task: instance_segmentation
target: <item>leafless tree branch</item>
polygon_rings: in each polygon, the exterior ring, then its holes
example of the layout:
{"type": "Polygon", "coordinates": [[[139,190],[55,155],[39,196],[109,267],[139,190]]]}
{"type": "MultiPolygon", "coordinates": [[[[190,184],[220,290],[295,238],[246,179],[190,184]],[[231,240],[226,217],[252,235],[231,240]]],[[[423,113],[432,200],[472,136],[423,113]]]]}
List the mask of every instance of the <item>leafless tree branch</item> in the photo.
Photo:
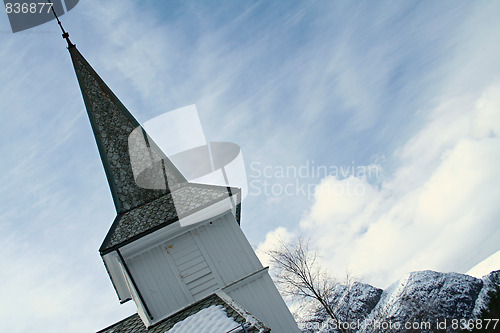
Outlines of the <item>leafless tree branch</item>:
{"type": "Polygon", "coordinates": [[[333,305],[331,301],[335,299],[337,293],[336,288],[339,284],[328,273],[325,269],[322,269],[318,263],[318,251],[309,249],[309,242],[299,237],[298,241],[291,243],[280,242],[279,247],[274,250],[267,251],[274,272],[273,276],[282,294],[295,299],[304,300],[310,299],[318,302],[341,331],[347,333],[348,331],[341,327],[341,320],[348,320],[349,294],[352,283],[351,279],[348,274],[346,281],[347,285],[347,289],[339,300],[346,302],[347,306],[341,314],[342,309],[333,305]]]}

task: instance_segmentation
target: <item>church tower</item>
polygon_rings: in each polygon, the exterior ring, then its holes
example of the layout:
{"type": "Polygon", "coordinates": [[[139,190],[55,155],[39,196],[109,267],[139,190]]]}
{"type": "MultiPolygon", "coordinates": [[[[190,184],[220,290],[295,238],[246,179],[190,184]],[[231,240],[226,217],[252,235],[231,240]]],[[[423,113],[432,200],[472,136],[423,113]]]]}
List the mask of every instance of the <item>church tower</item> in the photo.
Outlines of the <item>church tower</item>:
{"type": "MultiPolygon", "coordinates": [[[[241,191],[237,188],[189,183],[169,160],[71,42],[65,32],[68,47],[112,195],[117,215],[99,251],[121,304],[131,300],[137,305],[137,313],[99,332],[167,332],[178,323],[212,306],[219,306],[237,324],[236,328],[220,332],[261,332],[286,333],[299,332],[297,325],[271,279],[267,267],[263,267],[240,228],[241,191]]],[[[191,332],[204,332],[201,326],[191,332]]]]}

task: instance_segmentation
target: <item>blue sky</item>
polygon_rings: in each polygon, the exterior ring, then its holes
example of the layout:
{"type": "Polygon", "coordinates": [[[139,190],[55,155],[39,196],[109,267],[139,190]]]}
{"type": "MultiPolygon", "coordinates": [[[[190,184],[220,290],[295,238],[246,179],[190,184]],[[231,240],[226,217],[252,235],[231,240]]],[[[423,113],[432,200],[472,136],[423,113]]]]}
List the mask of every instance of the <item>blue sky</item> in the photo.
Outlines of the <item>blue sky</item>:
{"type": "MultiPolygon", "coordinates": [[[[262,190],[260,195],[250,194],[243,203],[242,228],[253,246],[262,250],[272,246],[276,237],[308,236],[323,255],[323,264],[341,279],[346,269],[364,281],[384,288],[408,271],[426,269],[463,272],[499,250],[500,188],[496,168],[500,163],[500,22],[500,3],[490,1],[458,2],[416,1],[397,2],[339,1],[230,1],[211,3],[188,1],[82,1],[61,19],[76,46],[138,120],[144,122],[173,109],[196,103],[207,140],[239,143],[245,159],[249,183],[262,190]],[[330,170],[375,166],[379,173],[374,177],[352,174],[318,177],[308,168],[305,176],[295,179],[290,173],[280,176],[280,170],[297,170],[304,165],[325,167],[330,170]],[[279,193],[287,187],[299,195],[263,194],[265,181],[279,193]],[[320,190],[304,195],[297,189],[313,185],[320,190]],[[265,170],[274,174],[270,177],[256,177],[265,170]]],[[[97,251],[113,219],[115,212],[70,59],[55,21],[12,35],[6,15],[0,15],[0,100],[1,124],[0,257],[3,268],[0,272],[0,322],[10,332],[96,331],[135,312],[133,304],[119,305],[97,251]]]]}

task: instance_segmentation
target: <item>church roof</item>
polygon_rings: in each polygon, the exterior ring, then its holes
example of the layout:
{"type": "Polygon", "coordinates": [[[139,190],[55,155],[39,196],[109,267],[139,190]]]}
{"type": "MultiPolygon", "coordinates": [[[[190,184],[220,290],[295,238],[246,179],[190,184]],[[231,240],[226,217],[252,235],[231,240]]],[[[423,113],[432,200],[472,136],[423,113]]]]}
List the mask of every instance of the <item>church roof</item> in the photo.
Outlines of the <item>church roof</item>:
{"type": "Polygon", "coordinates": [[[187,181],[151,139],[136,120],[89,64],[72,43],[68,48],[70,53],[99,151],[111,191],[117,212],[121,213],[145,204],[169,193],[172,188],[187,181]]]}
{"type": "Polygon", "coordinates": [[[236,218],[239,224],[240,202],[240,190],[235,188],[189,183],[155,143],[121,102],[90,65],[73,44],[68,41],[68,47],[93,131],[115,205],[118,214],[100,249],[102,255],[118,247],[157,230],[224,199],[237,194],[236,218]]]}
{"type": "MultiPolygon", "coordinates": [[[[163,333],[167,332],[174,327],[174,325],[195,315],[202,310],[214,305],[223,307],[228,317],[233,319],[237,324],[233,329],[228,332],[235,333],[244,332],[241,325],[244,325],[248,333],[267,332],[271,331],[254,317],[246,313],[241,313],[240,309],[227,302],[216,294],[212,294],[206,298],[176,313],[155,325],[151,327],[147,328],[141,320],[137,313],[96,333],[163,333]]],[[[204,332],[204,327],[197,327],[196,331],[200,332],[204,332]]]]}
{"type": "MultiPolygon", "coordinates": [[[[210,185],[191,183],[184,183],[173,187],[171,192],[155,200],[118,215],[113,224],[100,249],[102,255],[119,247],[164,227],[213,204],[232,196],[236,197],[239,202],[241,189],[210,185]]],[[[240,203],[236,208],[236,219],[239,224],[240,203]]]]}

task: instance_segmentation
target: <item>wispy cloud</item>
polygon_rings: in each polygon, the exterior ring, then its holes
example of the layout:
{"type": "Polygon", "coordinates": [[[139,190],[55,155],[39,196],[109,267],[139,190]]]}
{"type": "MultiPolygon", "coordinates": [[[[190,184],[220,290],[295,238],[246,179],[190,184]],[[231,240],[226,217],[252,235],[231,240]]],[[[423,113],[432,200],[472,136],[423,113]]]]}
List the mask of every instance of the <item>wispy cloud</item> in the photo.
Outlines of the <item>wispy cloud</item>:
{"type": "MultiPolygon", "coordinates": [[[[364,196],[352,197],[319,192],[312,202],[301,196],[249,196],[243,204],[243,228],[252,243],[272,245],[275,234],[290,235],[297,231],[323,235],[315,238],[322,250],[336,260],[381,283],[399,277],[399,272],[420,267],[465,270],[494,250],[499,236],[491,221],[496,217],[494,165],[498,165],[497,90],[493,77],[499,78],[497,62],[500,47],[496,40],[498,4],[486,1],[449,6],[441,3],[396,3],[377,4],[315,1],[288,3],[268,1],[227,3],[216,8],[200,3],[136,1],[82,1],[62,19],[79,49],[140,122],[193,103],[197,105],[207,139],[239,143],[248,166],[257,161],[263,166],[299,166],[310,160],[319,165],[381,164],[386,178],[378,185],[360,178],[324,178],[320,185],[364,185],[364,196]],[[452,239],[464,241],[465,234],[470,248],[458,249],[452,239]]],[[[34,330],[52,332],[60,327],[73,332],[97,330],[134,312],[133,305],[119,306],[97,251],[115,214],[70,60],[56,24],[52,22],[20,34],[1,33],[0,101],[1,129],[0,251],[3,268],[0,277],[2,324],[12,331],[34,330]]],[[[1,25],[7,27],[7,17],[0,15],[1,25]]],[[[309,182],[320,184],[318,177],[309,182]]]]}
{"type": "Polygon", "coordinates": [[[342,179],[335,177],[325,177],[317,188],[314,202],[308,214],[301,220],[300,233],[308,232],[326,258],[325,263],[341,276],[346,268],[363,278],[382,287],[386,286],[405,272],[424,269],[465,272],[476,263],[497,250],[500,238],[497,222],[500,215],[500,210],[495,203],[500,194],[497,184],[497,166],[500,162],[500,118],[497,111],[500,107],[500,84],[491,85],[473,104],[458,100],[438,106],[432,113],[433,117],[399,152],[400,165],[393,178],[385,181],[379,190],[365,179],[353,177],[342,179]]]}

